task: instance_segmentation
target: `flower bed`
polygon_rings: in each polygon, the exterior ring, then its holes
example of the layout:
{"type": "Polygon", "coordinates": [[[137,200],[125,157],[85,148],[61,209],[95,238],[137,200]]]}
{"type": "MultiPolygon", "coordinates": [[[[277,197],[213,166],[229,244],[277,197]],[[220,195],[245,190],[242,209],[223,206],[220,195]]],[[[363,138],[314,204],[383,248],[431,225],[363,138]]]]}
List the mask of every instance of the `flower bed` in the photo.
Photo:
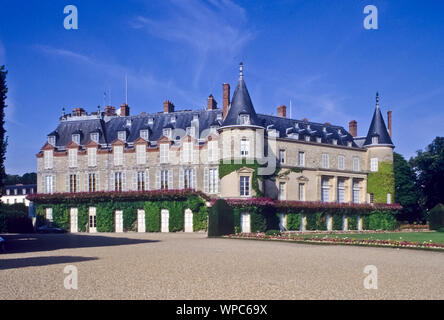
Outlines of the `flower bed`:
{"type": "Polygon", "coordinates": [[[236,239],[245,239],[268,240],[273,240],[294,242],[305,243],[326,244],[354,245],[363,246],[370,246],[387,247],[400,248],[423,249],[427,249],[444,250],[444,244],[431,242],[414,242],[403,240],[393,240],[371,239],[361,239],[333,237],[330,235],[320,238],[314,237],[309,238],[296,234],[272,235],[268,235],[264,233],[239,233],[225,236],[225,238],[236,239]]]}

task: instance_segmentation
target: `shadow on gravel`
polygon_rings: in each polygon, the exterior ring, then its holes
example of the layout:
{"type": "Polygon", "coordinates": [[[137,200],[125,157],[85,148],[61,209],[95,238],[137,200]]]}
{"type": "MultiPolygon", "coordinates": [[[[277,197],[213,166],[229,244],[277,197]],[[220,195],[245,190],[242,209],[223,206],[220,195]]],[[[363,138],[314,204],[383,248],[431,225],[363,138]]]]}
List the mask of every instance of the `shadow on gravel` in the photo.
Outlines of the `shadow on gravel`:
{"type": "Polygon", "coordinates": [[[158,240],[139,239],[135,239],[119,237],[111,237],[99,235],[77,234],[7,234],[1,235],[5,240],[5,252],[2,254],[35,252],[44,251],[49,251],[61,249],[69,249],[95,247],[119,246],[158,242],[158,240]]]}
{"type": "Polygon", "coordinates": [[[30,267],[37,267],[50,265],[57,264],[67,264],[80,262],[94,260],[99,259],[94,257],[58,256],[45,256],[43,257],[31,257],[27,258],[7,259],[0,259],[0,270],[19,268],[30,267]]]}

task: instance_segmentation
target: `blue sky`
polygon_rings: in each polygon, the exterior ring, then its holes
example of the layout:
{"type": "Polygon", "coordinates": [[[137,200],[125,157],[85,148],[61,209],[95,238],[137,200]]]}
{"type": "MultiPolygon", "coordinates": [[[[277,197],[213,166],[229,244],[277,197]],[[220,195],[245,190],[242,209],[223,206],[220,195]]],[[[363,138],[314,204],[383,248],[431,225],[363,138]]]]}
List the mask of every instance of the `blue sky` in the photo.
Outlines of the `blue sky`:
{"type": "Polygon", "coordinates": [[[444,1],[369,1],[349,0],[297,1],[161,0],[100,1],[96,0],[65,1],[2,0],[0,15],[0,64],[6,64],[8,71],[7,132],[9,139],[6,167],[8,173],[19,174],[36,170],[36,154],[46,141],[46,135],[57,126],[62,107],[69,111],[76,107],[84,107],[89,113],[102,104],[104,90],[110,90],[111,104],[117,106],[124,102],[124,77],[128,74],[130,114],[161,111],[164,99],[171,99],[179,109],[203,108],[210,93],[222,105],[222,82],[228,82],[235,87],[238,75],[238,63],[243,60],[245,79],[256,110],[262,113],[276,113],[276,106],[293,102],[293,118],[337,124],[348,128],[348,122],[353,119],[358,120],[358,135],[366,135],[375,104],[375,93],[379,90],[384,116],[389,107],[393,112],[393,138],[397,151],[408,158],[431,142],[435,136],[444,136],[444,32],[444,1]],[[65,30],[63,26],[63,8],[69,4],[77,5],[79,17],[79,30],[65,30]],[[363,28],[364,6],[372,4],[378,8],[378,30],[367,30],[363,28]]]}

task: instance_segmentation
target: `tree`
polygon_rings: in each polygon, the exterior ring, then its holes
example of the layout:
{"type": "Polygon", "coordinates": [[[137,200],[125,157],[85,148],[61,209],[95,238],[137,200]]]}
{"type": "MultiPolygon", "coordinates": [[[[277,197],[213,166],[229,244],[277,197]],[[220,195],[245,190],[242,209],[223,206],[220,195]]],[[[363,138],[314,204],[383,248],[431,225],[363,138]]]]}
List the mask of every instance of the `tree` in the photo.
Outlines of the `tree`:
{"type": "Polygon", "coordinates": [[[30,172],[32,173],[25,173],[23,176],[6,174],[3,182],[6,187],[6,185],[23,184],[36,184],[37,182],[37,176],[35,172],[30,172]]]}
{"type": "Polygon", "coordinates": [[[398,213],[397,219],[401,221],[408,221],[411,223],[417,221],[421,221],[423,217],[422,211],[419,205],[419,198],[420,194],[416,186],[416,177],[412,168],[402,155],[395,152],[394,155],[394,165],[393,165],[395,185],[395,202],[401,204],[404,208],[398,213]]]}
{"type": "Polygon", "coordinates": [[[444,137],[436,137],[430,145],[428,145],[425,151],[417,151],[416,157],[411,159],[410,162],[417,176],[417,187],[422,191],[421,200],[426,209],[429,210],[440,203],[444,203],[444,137]]]}
{"type": "Polygon", "coordinates": [[[3,182],[5,175],[5,168],[4,163],[6,155],[7,141],[5,126],[5,113],[7,93],[6,76],[7,72],[4,65],[0,67],[0,195],[3,188],[3,182]]]}

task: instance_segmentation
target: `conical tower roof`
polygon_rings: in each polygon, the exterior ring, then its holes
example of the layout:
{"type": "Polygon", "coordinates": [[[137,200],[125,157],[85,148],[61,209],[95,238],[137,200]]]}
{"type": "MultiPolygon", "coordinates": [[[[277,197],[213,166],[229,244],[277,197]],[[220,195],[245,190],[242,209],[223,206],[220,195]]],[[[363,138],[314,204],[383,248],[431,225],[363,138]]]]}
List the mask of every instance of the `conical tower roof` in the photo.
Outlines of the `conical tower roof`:
{"type": "Polygon", "coordinates": [[[250,122],[249,125],[252,126],[262,126],[258,118],[250,97],[247,87],[243,78],[243,65],[244,64],[240,63],[240,74],[237,86],[233,95],[231,103],[230,108],[221,126],[232,126],[241,125],[239,121],[239,115],[244,114],[249,115],[250,122]]]}
{"type": "Polygon", "coordinates": [[[393,146],[393,143],[389,134],[379,107],[379,95],[377,92],[376,97],[376,105],[371,124],[370,125],[368,133],[365,141],[364,146],[369,146],[374,145],[372,138],[376,136],[378,137],[378,141],[377,145],[389,145],[393,146]]]}

